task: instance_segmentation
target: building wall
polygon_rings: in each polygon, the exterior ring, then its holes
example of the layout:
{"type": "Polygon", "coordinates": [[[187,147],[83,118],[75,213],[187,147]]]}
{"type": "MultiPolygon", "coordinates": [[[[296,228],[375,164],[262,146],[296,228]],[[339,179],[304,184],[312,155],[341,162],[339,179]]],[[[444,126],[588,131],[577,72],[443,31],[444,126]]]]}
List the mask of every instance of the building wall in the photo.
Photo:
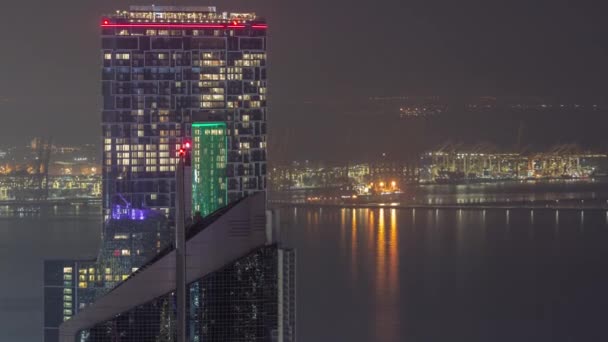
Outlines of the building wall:
{"type": "Polygon", "coordinates": [[[79,274],[88,271],[89,268],[94,267],[95,261],[55,260],[46,260],[44,264],[44,342],[58,342],[59,326],[78,312],[79,308],[84,307],[92,302],[96,296],[98,290],[92,281],[91,286],[79,287],[78,282],[79,274]]]}
{"type": "MultiPolygon", "coordinates": [[[[188,341],[230,342],[281,341],[295,341],[295,308],[294,301],[295,259],[292,251],[280,249],[273,245],[260,248],[214,272],[188,285],[187,337],[188,341]],[[281,299],[280,293],[285,293],[287,298],[292,298],[284,303],[280,303],[281,299]]],[[[168,341],[175,340],[175,293],[169,293],[117,316],[113,319],[96,325],[81,332],[80,341],[93,342],[128,341],[132,342],[145,341],[168,341]]]]}
{"type": "MultiPolygon", "coordinates": [[[[227,169],[229,201],[266,189],[266,30],[247,28],[200,29],[140,27],[133,28],[115,27],[102,27],[102,79],[103,99],[102,130],[104,149],[102,158],[103,168],[103,204],[106,215],[110,215],[112,206],[126,201],[135,208],[147,207],[163,211],[173,217],[175,198],[175,176],[176,152],[185,137],[191,137],[191,122],[217,121],[227,123],[228,157],[227,169]]],[[[108,16],[108,23],[124,22],[123,16],[108,16]]]]}
{"type": "Polygon", "coordinates": [[[296,255],[295,250],[289,249],[278,249],[278,281],[279,291],[278,295],[279,325],[278,334],[280,342],[296,342],[296,336],[296,255]]]}

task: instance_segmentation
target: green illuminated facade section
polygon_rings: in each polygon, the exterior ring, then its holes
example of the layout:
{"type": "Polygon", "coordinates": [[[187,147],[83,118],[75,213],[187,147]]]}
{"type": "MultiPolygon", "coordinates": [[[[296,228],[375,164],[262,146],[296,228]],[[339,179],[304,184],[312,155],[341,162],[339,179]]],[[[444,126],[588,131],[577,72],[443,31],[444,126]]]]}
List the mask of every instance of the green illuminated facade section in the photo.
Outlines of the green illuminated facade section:
{"type": "Polygon", "coordinates": [[[227,177],[226,173],[227,165],[227,150],[228,152],[226,124],[223,122],[192,123],[192,210],[194,215],[198,211],[203,217],[228,204],[227,177]]]}

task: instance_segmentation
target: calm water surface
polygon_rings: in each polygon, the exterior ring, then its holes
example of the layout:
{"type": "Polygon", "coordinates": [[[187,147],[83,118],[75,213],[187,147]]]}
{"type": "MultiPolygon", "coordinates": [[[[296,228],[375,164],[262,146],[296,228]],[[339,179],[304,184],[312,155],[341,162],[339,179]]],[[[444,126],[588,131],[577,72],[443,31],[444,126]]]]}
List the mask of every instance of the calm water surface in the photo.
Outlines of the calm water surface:
{"type": "Polygon", "coordinates": [[[43,340],[43,260],[49,259],[94,258],[99,247],[101,222],[99,206],[70,206],[43,207],[38,215],[19,215],[13,207],[0,206],[0,342],[39,342],[43,340]]]}
{"type": "MultiPolygon", "coordinates": [[[[284,239],[298,250],[298,340],[302,342],[483,341],[608,341],[605,319],[608,307],[608,217],[605,211],[503,210],[463,210],[339,209],[310,209],[287,207],[280,210],[284,239]]],[[[97,206],[44,208],[38,216],[18,215],[10,208],[0,206],[0,342],[38,342],[42,340],[43,305],[42,268],[44,258],[95,258],[99,245],[101,223],[97,206]]],[[[589,196],[589,190],[585,187],[579,194],[589,196]]],[[[568,188],[568,192],[578,196],[576,190],[568,188]]]]}
{"type": "Polygon", "coordinates": [[[298,249],[298,339],[302,341],[597,341],[608,339],[605,323],[605,313],[608,308],[608,226],[606,212],[503,210],[472,210],[320,209],[284,208],[281,212],[285,238],[298,249]]]}

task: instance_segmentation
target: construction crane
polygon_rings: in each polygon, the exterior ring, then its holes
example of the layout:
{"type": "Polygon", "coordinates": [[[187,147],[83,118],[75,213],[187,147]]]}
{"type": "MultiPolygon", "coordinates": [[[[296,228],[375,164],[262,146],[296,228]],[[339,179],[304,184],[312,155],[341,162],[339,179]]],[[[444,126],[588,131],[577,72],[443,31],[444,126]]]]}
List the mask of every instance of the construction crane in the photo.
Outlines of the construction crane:
{"type": "Polygon", "coordinates": [[[35,138],[35,142],[34,146],[36,153],[36,159],[34,167],[34,176],[35,196],[37,200],[47,200],[49,195],[49,166],[52,148],[52,136],[47,138],[35,138]]]}

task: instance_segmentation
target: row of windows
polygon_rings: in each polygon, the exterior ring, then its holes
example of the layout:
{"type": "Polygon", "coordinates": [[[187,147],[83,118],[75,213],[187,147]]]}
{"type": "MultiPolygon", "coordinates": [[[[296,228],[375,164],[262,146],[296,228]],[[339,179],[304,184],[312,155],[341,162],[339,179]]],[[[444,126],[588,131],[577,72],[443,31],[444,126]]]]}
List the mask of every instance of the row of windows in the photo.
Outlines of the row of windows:
{"type": "Polygon", "coordinates": [[[115,83],[115,89],[110,88],[110,83],[103,83],[103,95],[110,94],[112,90],[116,93],[120,87],[125,87],[143,90],[133,91],[141,94],[152,85],[158,92],[168,95],[172,93],[181,94],[185,93],[181,85],[175,86],[175,82],[192,81],[197,81],[214,82],[223,86],[224,81],[243,81],[247,83],[233,82],[235,86],[240,86],[240,84],[250,84],[250,82],[262,81],[266,80],[266,70],[263,68],[247,68],[241,73],[221,73],[217,70],[200,72],[200,71],[183,70],[183,72],[157,72],[145,71],[144,73],[128,72],[124,72],[120,73],[110,70],[102,72],[102,81],[129,82],[146,82],[146,85],[138,86],[127,83],[115,83]]]}
{"type": "Polygon", "coordinates": [[[112,37],[102,37],[102,49],[107,50],[137,50],[141,51],[154,50],[218,50],[230,51],[249,50],[265,50],[265,38],[261,37],[253,37],[249,38],[241,37],[235,37],[232,35],[233,31],[230,31],[230,37],[206,37],[202,38],[198,37],[162,38],[138,37],[122,37],[118,36],[112,37]]]}
{"type": "Polygon", "coordinates": [[[175,172],[175,166],[173,165],[162,165],[158,167],[156,166],[144,166],[146,167],[140,166],[132,166],[131,169],[132,172],[175,172]]]}
{"type": "MultiPolygon", "coordinates": [[[[104,53],[104,67],[108,68],[114,66],[117,73],[127,73],[123,68],[132,68],[135,74],[144,74],[143,70],[150,72],[163,73],[162,69],[176,69],[174,67],[186,67],[192,65],[193,69],[200,68],[215,68],[227,66],[246,67],[265,67],[267,63],[263,60],[237,60],[227,61],[222,59],[206,60],[201,60],[175,59],[180,56],[175,56],[173,60],[176,63],[169,62],[169,54],[147,55],[145,58],[138,56],[133,57],[133,61],[131,63],[131,56],[127,53],[121,53],[114,56],[115,63],[111,63],[112,57],[112,53],[104,53]],[[161,70],[155,71],[152,69],[159,69],[161,70]]],[[[107,74],[112,70],[102,70],[107,74]]],[[[191,72],[198,72],[195,69],[191,72]]],[[[171,71],[164,71],[165,74],[171,71]]]]}
{"type": "MultiPolygon", "coordinates": [[[[133,165],[144,165],[153,166],[158,164],[163,165],[175,165],[177,160],[176,158],[164,158],[154,159],[150,158],[144,159],[130,159],[125,158],[125,159],[116,159],[116,165],[122,165],[126,166],[133,165]]],[[[106,165],[111,166],[113,164],[111,159],[106,159],[106,165]]]]}
{"type": "MultiPolygon", "coordinates": [[[[170,153],[171,152],[128,152],[116,153],[116,158],[132,158],[130,157],[137,158],[154,158],[158,157],[163,158],[168,158],[172,155],[176,157],[178,156],[177,150],[170,153]]],[[[112,152],[107,152],[105,156],[108,159],[112,158],[112,152]]],[[[166,147],[168,145],[161,145],[162,147],[166,147]]]]}
{"type": "MultiPolygon", "coordinates": [[[[115,142],[116,143],[115,148],[116,151],[124,151],[129,152],[130,150],[135,151],[144,151],[144,144],[139,144],[135,145],[124,144],[124,139],[117,138],[115,142]]],[[[160,138],[161,145],[145,144],[146,151],[156,151],[157,146],[159,151],[169,151],[169,145],[165,143],[166,144],[162,144],[168,139],[164,138],[160,138]]],[[[106,146],[111,146],[111,139],[105,139],[106,146]]],[[[154,157],[156,156],[155,152],[148,152],[150,153],[155,153],[150,155],[146,154],[146,157],[154,157]]],[[[175,150],[178,150],[181,146],[179,143],[174,145],[175,150]]]]}
{"type": "MultiPolygon", "coordinates": [[[[107,275],[103,277],[103,280],[111,282],[115,281],[118,282],[126,279],[130,276],[128,275],[107,275]]],[[[89,287],[89,285],[93,285],[94,284],[89,284],[94,282],[95,280],[91,278],[89,281],[80,281],[78,284],[78,288],[85,289],[89,287]]],[[[102,280],[101,276],[98,276],[97,279],[98,282],[102,280]]]]}
{"type": "MultiPolygon", "coordinates": [[[[225,95],[226,91],[230,92],[230,97],[234,98],[234,95],[244,93],[253,96],[259,95],[258,99],[265,100],[266,88],[262,87],[251,86],[247,83],[242,84],[231,84],[229,89],[221,88],[208,88],[201,82],[194,82],[188,91],[185,87],[177,86],[150,84],[143,86],[127,84],[116,84],[108,88],[104,95],[104,100],[109,103],[113,102],[113,98],[120,102],[125,100],[125,96],[133,95],[126,98],[138,105],[151,107],[153,103],[169,103],[195,98],[187,95],[199,96],[206,95],[225,95]]],[[[243,79],[243,74],[228,74],[219,78],[226,79],[230,81],[239,81],[243,79]]],[[[143,109],[132,109],[133,115],[143,115],[143,109]]],[[[224,98],[217,97],[216,100],[224,101],[224,98]]]]}
{"type": "MultiPolygon", "coordinates": [[[[123,111],[106,111],[103,113],[104,121],[107,125],[104,131],[105,140],[104,144],[109,145],[114,141],[111,137],[118,137],[122,136],[123,132],[129,132],[134,129],[155,130],[159,128],[165,129],[168,128],[183,127],[179,124],[174,122],[183,119],[186,123],[191,121],[190,115],[198,118],[199,114],[195,112],[191,114],[188,112],[180,113],[167,110],[170,114],[168,115],[158,115],[158,111],[154,110],[125,110],[123,111]],[[135,115],[143,117],[147,123],[135,123],[143,121],[133,117],[135,115]],[[160,121],[164,119],[171,121],[166,123],[160,121]],[[115,125],[108,125],[113,122],[115,125]]],[[[255,121],[265,121],[265,115],[264,108],[259,109],[245,110],[241,110],[237,113],[227,113],[215,118],[215,120],[225,120],[229,122],[243,120],[243,115],[248,115],[248,120],[255,121]]],[[[158,149],[156,144],[140,144],[139,150],[155,151],[158,149]]],[[[176,136],[175,138],[169,137],[164,137],[156,138],[152,141],[163,139],[163,143],[177,143],[181,139],[176,136]],[[168,139],[167,142],[164,139],[168,139]]],[[[238,96],[228,96],[227,106],[234,106],[238,107],[241,102],[233,100],[238,98],[238,96]]],[[[246,98],[263,101],[266,98],[259,95],[246,94],[241,98],[246,98]]],[[[132,151],[137,151],[137,145],[132,145],[132,151]]],[[[187,135],[189,129],[184,129],[187,135]]],[[[125,144],[120,141],[116,144],[125,144]]],[[[189,128],[189,123],[185,126],[189,128]]],[[[156,134],[148,134],[152,136],[156,134]]]]}
{"type": "MultiPolygon", "coordinates": [[[[130,151],[128,150],[137,151],[144,151],[144,149],[150,151],[156,151],[157,147],[161,150],[168,150],[168,146],[169,138],[159,138],[161,145],[149,144],[126,144],[126,138],[115,138],[115,142],[117,151],[130,151]]],[[[112,138],[105,138],[103,142],[107,145],[112,143],[112,138]]],[[[138,129],[143,129],[143,125],[138,125],[138,129]]],[[[156,124],[151,124],[152,128],[156,128],[156,124]]],[[[177,143],[174,147],[178,148],[181,146],[177,143]]],[[[174,125],[179,128],[181,124],[174,125]]]]}
{"type": "MultiPolygon", "coordinates": [[[[196,66],[223,66],[226,62],[221,55],[210,53],[202,53],[200,57],[203,60],[197,60],[198,57],[195,53],[193,64],[196,66]]],[[[145,55],[139,54],[135,54],[136,58],[139,59],[145,58],[149,60],[168,60],[171,56],[174,61],[180,61],[189,58],[189,55],[185,55],[180,53],[175,53],[171,54],[166,52],[160,53],[146,53],[145,55]]],[[[260,66],[262,61],[266,60],[265,54],[249,54],[245,53],[242,58],[244,60],[235,60],[236,65],[243,64],[246,66],[260,66]]],[[[104,55],[104,60],[112,60],[113,58],[116,60],[131,60],[131,53],[125,52],[111,54],[107,51],[104,55]]]]}
{"type": "MultiPolygon", "coordinates": [[[[177,156],[177,152],[181,146],[180,144],[176,144],[170,152],[169,144],[162,144],[157,146],[161,152],[144,152],[140,150],[140,152],[135,152],[137,151],[134,147],[132,152],[118,152],[116,155],[117,158],[129,158],[133,157],[142,158],[154,158],[158,157],[165,158],[173,156],[177,156]]],[[[104,150],[106,153],[106,158],[112,158],[112,146],[113,145],[109,144],[104,145],[104,150]]],[[[115,151],[129,151],[129,149],[124,147],[126,145],[115,145],[115,151]]],[[[156,151],[156,148],[148,148],[148,151],[156,151]]],[[[135,146],[139,147],[140,146],[134,145],[135,146]]]]}
{"type": "Polygon", "coordinates": [[[191,59],[194,61],[223,61],[227,60],[232,61],[241,59],[246,60],[266,60],[266,53],[260,53],[237,52],[213,51],[191,51],[185,52],[182,50],[177,50],[170,52],[153,52],[131,51],[117,51],[113,52],[109,51],[104,52],[104,60],[112,60],[112,55],[116,59],[121,59],[126,60],[131,58],[140,60],[145,58],[154,59],[169,59],[170,56],[173,60],[187,60],[191,59]]]}
{"type": "MultiPolygon", "coordinates": [[[[254,95],[258,100],[230,101],[224,102],[223,96],[204,94],[206,95],[193,96],[175,97],[175,102],[165,98],[161,103],[149,101],[145,105],[143,99],[140,101],[129,101],[133,98],[124,96],[120,97],[111,97],[104,107],[108,111],[117,109],[120,110],[132,110],[132,112],[143,113],[144,109],[168,109],[172,108],[179,109],[194,109],[198,108],[205,109],[219,109],[224,108],[235,109],[239,108],[252,109],[262,108],[266,106],[266,99],[265,95],[254,95]],[[116,102],[116,106],[107,104],[112,102],[114,98],[116,102]]],[[[139,137],[157,135],[152,133],[145,134],[144,129],[132,133],[139,137]]],[[[157,120],[162,123],[170,122],[170,118],[161,116],[157,120]]],[[[107,119],[107,121],[118,121],[118,119],[107,119]]],[[[170,136],[181,136],[177,134],[167,134],[170,136]]]]}

